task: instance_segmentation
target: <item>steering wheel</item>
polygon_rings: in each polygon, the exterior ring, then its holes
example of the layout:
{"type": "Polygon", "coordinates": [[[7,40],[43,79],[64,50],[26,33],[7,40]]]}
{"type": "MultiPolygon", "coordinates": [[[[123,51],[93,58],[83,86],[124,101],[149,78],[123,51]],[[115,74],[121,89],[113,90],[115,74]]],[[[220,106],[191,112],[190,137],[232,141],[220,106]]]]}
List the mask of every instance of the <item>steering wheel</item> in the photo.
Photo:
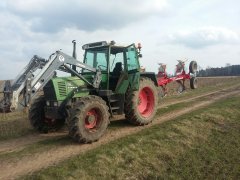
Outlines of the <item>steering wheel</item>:
{"type": "Polygon", "coordinates": [[[107,66],[103,65],[98,65],[98,66],[101,70],[105,70],[100,67],[102,67],[106,68],[104,69],[107,70],[107,66]]]}

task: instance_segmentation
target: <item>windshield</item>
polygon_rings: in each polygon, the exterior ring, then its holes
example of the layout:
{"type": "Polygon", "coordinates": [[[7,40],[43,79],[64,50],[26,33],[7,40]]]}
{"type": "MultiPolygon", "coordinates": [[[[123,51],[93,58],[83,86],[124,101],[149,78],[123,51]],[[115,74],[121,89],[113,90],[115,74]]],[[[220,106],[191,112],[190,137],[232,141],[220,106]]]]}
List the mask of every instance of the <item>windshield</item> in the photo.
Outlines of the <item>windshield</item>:
{"type": "MultiPolygon", "coordinates": [[[[103,71],[107,71],[107,61],[108,51],[108,47],[100,47],[102,48],[87,49],[85,52],[84,63],[94,68],[99,68],[103,71]]],[[[88,70],[84,69],[83,68],[83,72],[89,72],[88,70]]]]}

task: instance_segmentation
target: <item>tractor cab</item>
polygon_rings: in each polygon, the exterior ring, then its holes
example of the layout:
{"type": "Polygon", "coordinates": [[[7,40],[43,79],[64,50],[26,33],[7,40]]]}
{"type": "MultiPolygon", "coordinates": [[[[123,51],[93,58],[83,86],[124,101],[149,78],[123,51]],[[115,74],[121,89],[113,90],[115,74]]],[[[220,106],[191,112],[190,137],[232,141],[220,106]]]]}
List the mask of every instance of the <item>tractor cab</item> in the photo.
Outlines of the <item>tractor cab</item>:
{"type": "MultiPolygon", "coordinates": [[[[99,68],[101,70],[102,78],[100,89],[106,89],[110,90],[115,93],[120,94],[124,94],[131,83],[137,90],[138,86],[137,81],[140,75],[140,67],[138,59],[140,53],[133,43],[128,46],[124,46],[116,45],[114,41],[108,43],[105,41],[100,42],[87,44],[83,45],[83,50],[85,50],[84,59],[84,63],[95,68],[99,68]]],[[[88,73],[84,68],[83,73],[88,73]]]]}

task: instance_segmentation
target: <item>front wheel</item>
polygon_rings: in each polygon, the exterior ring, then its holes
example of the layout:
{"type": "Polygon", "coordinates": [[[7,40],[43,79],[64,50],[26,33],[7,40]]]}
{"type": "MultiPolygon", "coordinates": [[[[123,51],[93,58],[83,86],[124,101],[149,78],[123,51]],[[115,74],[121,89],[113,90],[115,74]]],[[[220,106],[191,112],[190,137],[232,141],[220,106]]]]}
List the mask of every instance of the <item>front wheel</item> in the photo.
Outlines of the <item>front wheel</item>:
{"type": "Polygon", "coordinates": [[[99,97],[95,96],[89,96],[81,98],[77,103],[76,103],[74,108],[71,110],[68,124],[69,128],[69,136],[73,138],[76,141],[80,143],[90,143],[98,140],[105,132],[108,126],[109,122],[109,115],[108,108],[105,101],[99,97]]]}
{"type": "Polygon", "coordinates": [[[141,78],[140,81],[139,89],[138,91],[134,91],[128,90],[127,94],[126,95],[125,112],[126,119],[131,123],[137,125],[145,125],[151,123],[156,113],[158,101],[158,96],[157,89],[155,85],[151,79],[147,78],[141,78]]]}
{"type": "Polygon", "coordinates": [[[29,118],[30,122],[34,129],[41,133],[47,133],[50,131],[56,131],[62,127],[63,127],[64,123],[65,123],[65,119],[47,119],[45,116],[44,108],[46,105],[45,99],[42,95],[34,100],[29,110],[29,118]]]}
{"type": "Polygon", "coordinates": [[[29,118],[30,122],[34,129],[38,131],[43,133],[43,132],[47,133],[48,131],[47,124],[45,122],[45,115],[44,111],[45,101],[44,97],[40,96],[41,97],[36,98],[33,102],[29,110],[29,118]]]}

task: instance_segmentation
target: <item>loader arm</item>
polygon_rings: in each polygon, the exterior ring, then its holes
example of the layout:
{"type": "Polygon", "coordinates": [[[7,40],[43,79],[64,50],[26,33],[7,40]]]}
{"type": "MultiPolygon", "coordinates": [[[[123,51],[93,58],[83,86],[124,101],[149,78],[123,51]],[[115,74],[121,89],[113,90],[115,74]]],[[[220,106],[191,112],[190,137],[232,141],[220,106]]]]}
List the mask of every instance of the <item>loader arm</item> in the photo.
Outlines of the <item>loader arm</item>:
{"type": "Polygon", "coordinates": [[[9,87],[9,83],[6,83],[4,93],[4,97],[2,101],[0,101],[0,111],[8,112],[18,109],[19,102],[19,98],[22,94],[23,102],[20,102],[22,106],[26,107],[30,105],[31,99],[35,97],[39,90],[43,88],[55,74],[55,71],[58,70],[64,71],[74,75],[78,77],[84,81],[89,85],[95,88],[99,88],[101,80],[101,73],[100,69],[93,68],[60,51],[56,51],[56,53],[52,54],[47,61],[37,56],[34,56],[28,65],[24,69],[17,77],[13,82],[11,87],[9,87]],[[69,67],[74,66],[85,69],[95,73],[92,83],[87,80],[79,73],[74,69],[69,67]],[[41,69],[39,73],[35,77],[33,74],[37,69],[41,69]]]}

